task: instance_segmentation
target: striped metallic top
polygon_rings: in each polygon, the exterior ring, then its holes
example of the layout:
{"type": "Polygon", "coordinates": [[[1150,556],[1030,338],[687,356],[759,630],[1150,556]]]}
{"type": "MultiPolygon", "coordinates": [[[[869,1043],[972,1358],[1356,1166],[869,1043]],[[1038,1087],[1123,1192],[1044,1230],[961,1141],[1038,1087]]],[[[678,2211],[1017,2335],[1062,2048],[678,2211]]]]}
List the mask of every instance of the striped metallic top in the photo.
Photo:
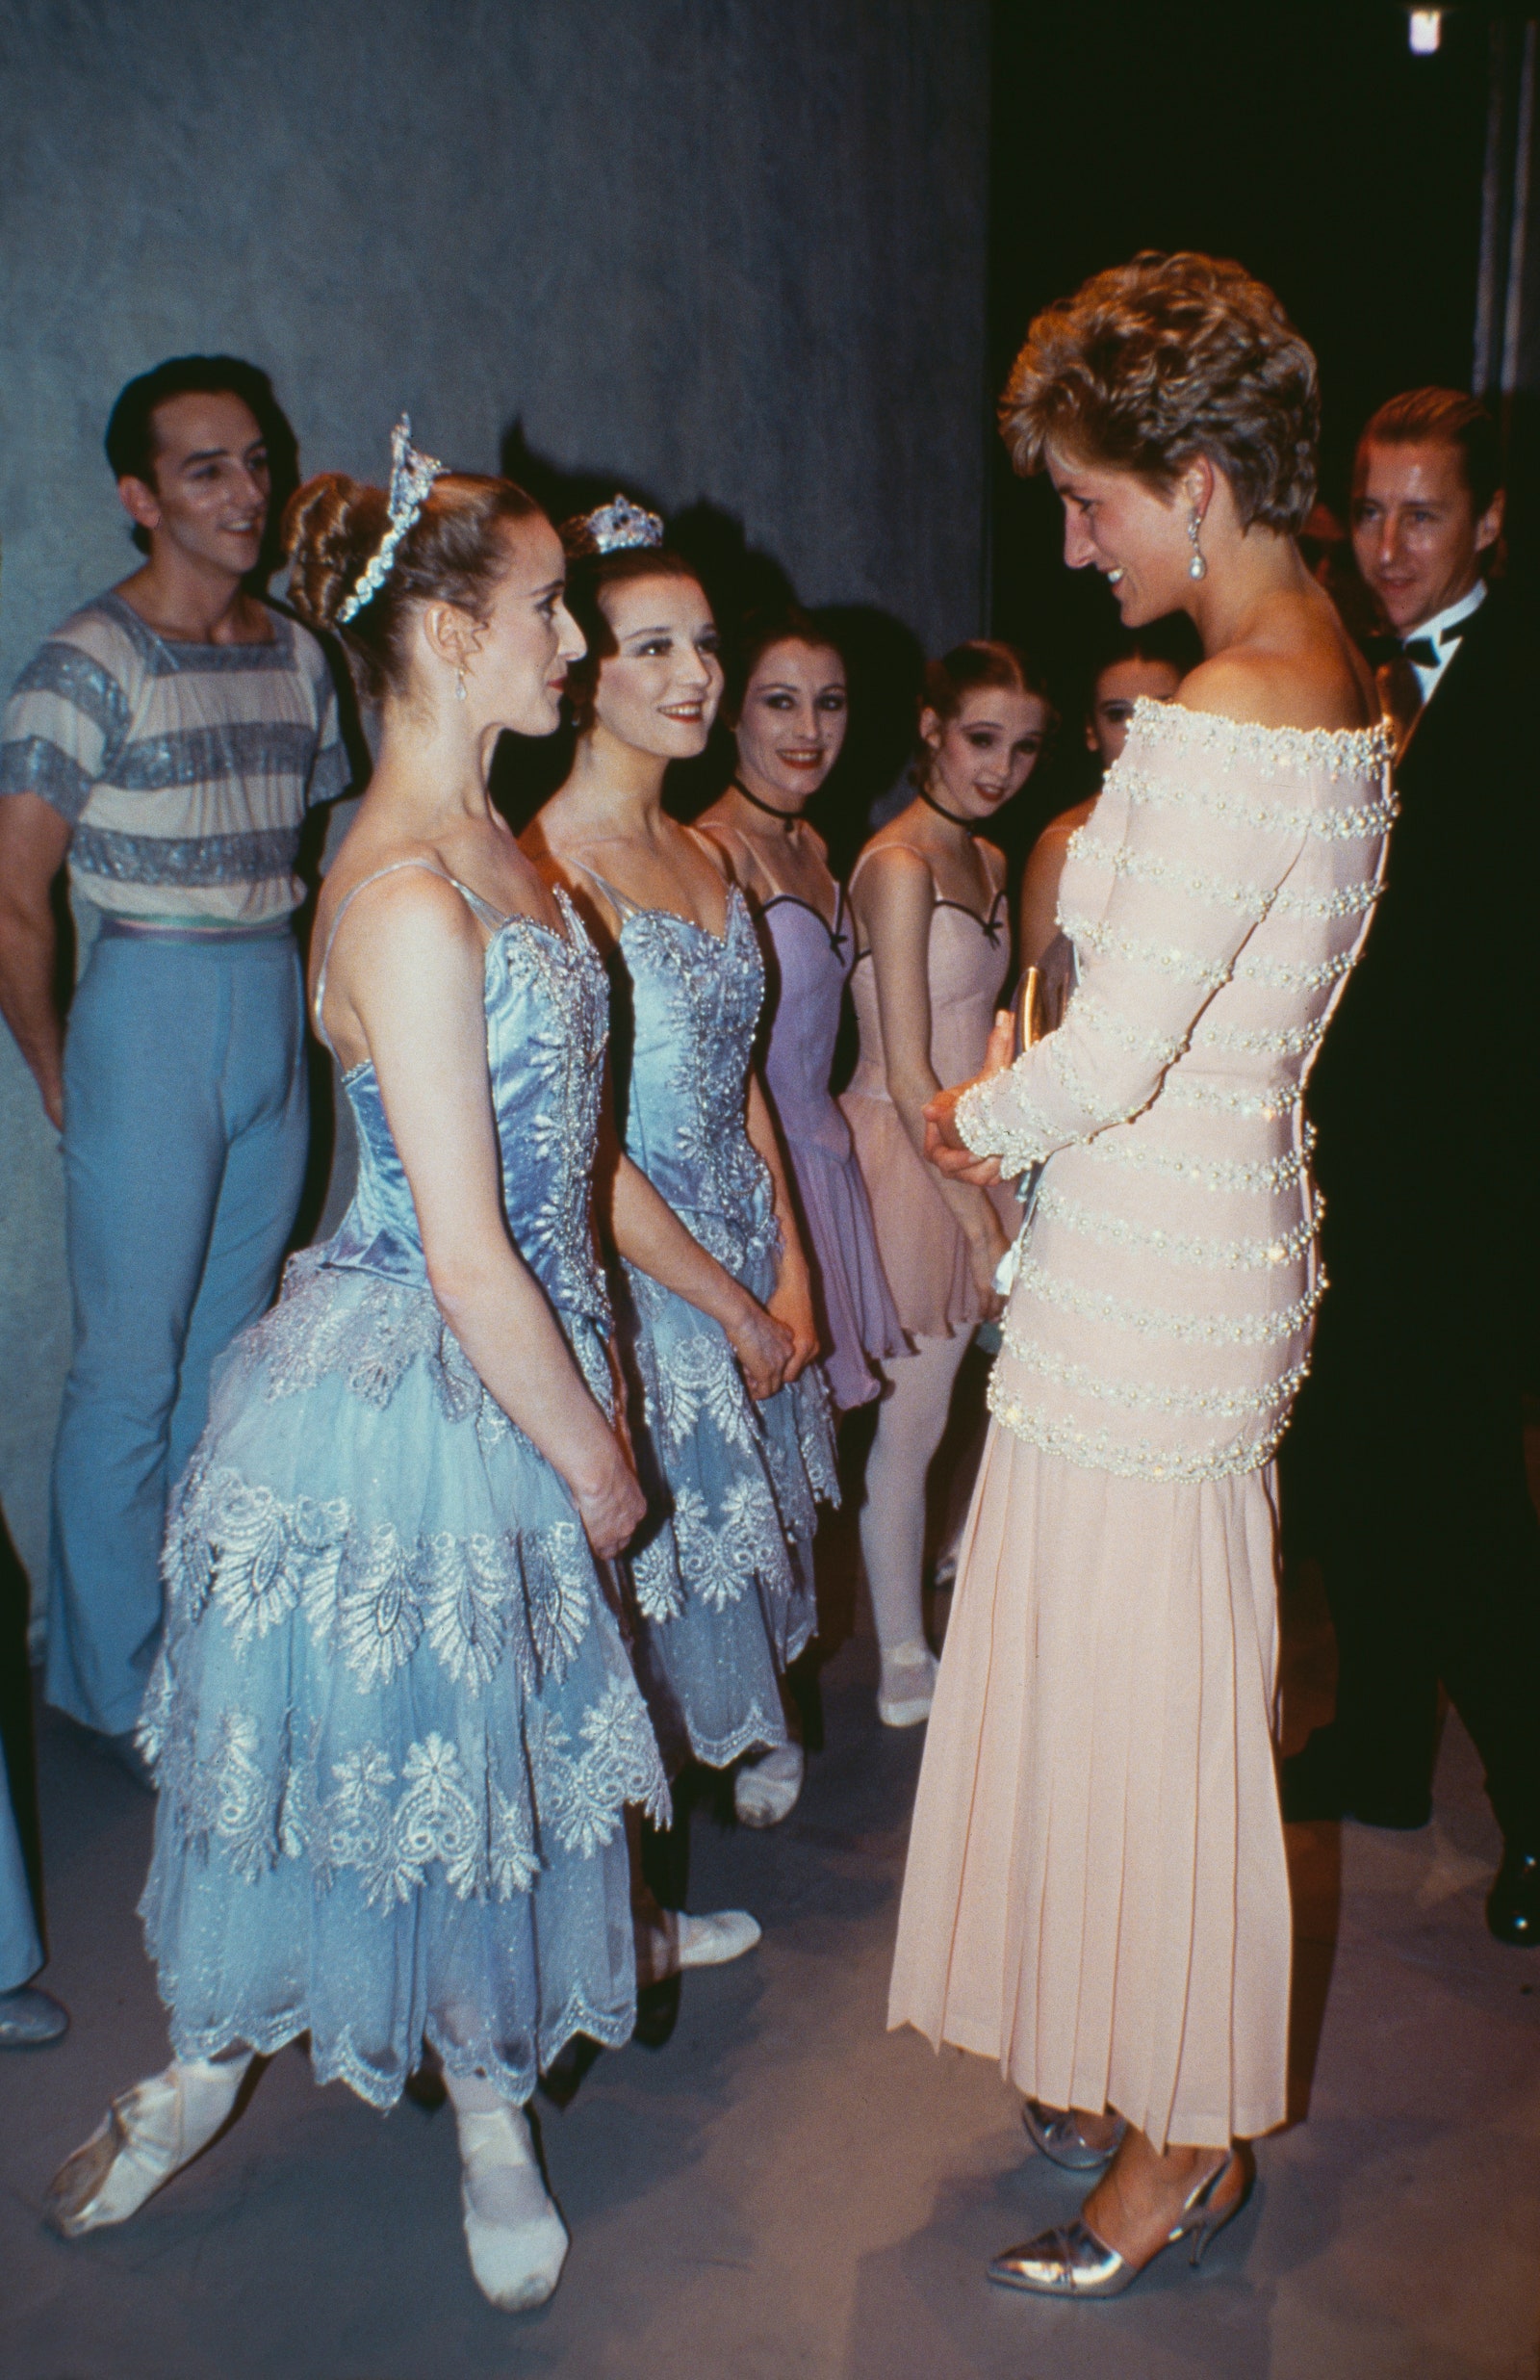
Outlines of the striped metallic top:
{"type": "Polygon", "coordinates": [[[254,925],[284,918],[303,895],[294,869],[305,810],[345,791],[349,773],[327,660],[318,640],[281,611],[270,609],[271,639],[258,643],[210,645],[162,637],[118,594],[110,591],[81,608],[46,640],[18,679],[0,728],[0,795],[33,792],[47,802],[72,825],[69,865],[73,890],[108,916],[190,926],[254,925]]]}

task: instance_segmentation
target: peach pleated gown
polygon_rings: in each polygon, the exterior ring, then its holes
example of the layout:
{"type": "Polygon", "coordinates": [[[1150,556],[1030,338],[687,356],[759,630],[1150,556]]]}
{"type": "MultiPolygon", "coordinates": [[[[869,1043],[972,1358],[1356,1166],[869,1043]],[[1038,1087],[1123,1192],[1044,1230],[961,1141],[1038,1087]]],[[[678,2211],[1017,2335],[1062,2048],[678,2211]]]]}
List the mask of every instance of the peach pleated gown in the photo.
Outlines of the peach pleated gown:
{"type": "Polygon", "coordinates": [[[959,1104],[962,1136],[1015,1173],[1046,1159],[990,1384],[991,1427],[966,1531],[916,1802],[891,1986],[889,2022],[990,2057],[1024,2092],[1051,2106],[1117,2109],[1155,2142],[1215,2147],[1270,2131],[1285,2114],[1291,1922],[1273,1755],[1277,1626],[1273,1454],[1304,1370],[1322,1280],[1301,1083],[1369,925],[1394,808],[1381,732],[1273,731],[1143,700],[1092,815],[1070,842],[1059,919],[1076,946],[1080,983],[1059,1030],[959,1104]]]}

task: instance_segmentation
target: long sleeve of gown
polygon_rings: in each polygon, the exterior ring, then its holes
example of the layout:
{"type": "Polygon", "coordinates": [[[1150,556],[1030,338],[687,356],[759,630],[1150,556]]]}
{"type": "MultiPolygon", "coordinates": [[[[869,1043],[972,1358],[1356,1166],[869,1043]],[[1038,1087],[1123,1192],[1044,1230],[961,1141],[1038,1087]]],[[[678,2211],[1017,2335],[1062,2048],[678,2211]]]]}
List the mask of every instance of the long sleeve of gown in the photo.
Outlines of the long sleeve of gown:
{"type": "Polygon", "coordinates": [[[1077,948],[1081,979],[1058,1029],[1024,1053],[1009,1071],[972,1088],[957,1105],[958,1134],[978,1156],[997,1155],[1009,1177],[1146,1108],[1269,909],[1305,842],[1307,822],[1294,802],[1259,799],[1253,787],[1229,784],[1207,728],[1236,735],[1231,721],[1188,711],[1181,736],[1142,737],[1137,763],[1119,770],[1120,806],[1103,801],[1071,841],[1071,851],[1112,872],[1106,901],[1091,912],[1062,898],[1059,924],[1077,948]],[[1110,838],[1107,812],[1121,809],[1121,831],[1110,838]]]}
{"type": "Polygon", "coordinates": [[[1045,1159],[988,1393],[996,1419],[1041,1450],[1127,1476],[1165,1481],[1220,1477],[1268,1460],[1305,1369],[1314,1316],[1323,1291],[1301,1082],[1369,927],[1394,807],[1378,731],[1276,731],[1141,701],[1126,746],[1087,823],[1071,841],[1060,892],[1061,925],[1076,944],[1081,979],[1059,1028],[1005,1072],[972,1087],[957,1104],[959,1133],[977,1153],[998,1155],[1009,1174],[1045,1159]]]}

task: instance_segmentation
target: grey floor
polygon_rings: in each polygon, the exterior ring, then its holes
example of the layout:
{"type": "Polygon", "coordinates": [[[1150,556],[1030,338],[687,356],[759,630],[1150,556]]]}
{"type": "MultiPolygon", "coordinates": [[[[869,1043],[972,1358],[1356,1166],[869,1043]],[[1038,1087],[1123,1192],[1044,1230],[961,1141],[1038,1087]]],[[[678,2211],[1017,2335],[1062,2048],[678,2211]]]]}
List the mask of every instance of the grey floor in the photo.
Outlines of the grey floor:
{"type": "MultiPolygon", "coordinates": [[[[748,1904],[766,1926],[760,1951],[735,1967],[690,1979],[672,2042],[599,2057],[565,2108],[540,2102],[545,2155],[575,2242],[556,2300],[533,2317],[499,2316],[474,2292],[459,2233],[453,2121],[407,2103],[383,2120],[337,2087],[316,2091],[297,2049],[275,2058],[235,2128],[127,2228],[66,2246],[40,2226],[40,2191],[56,2161],[94,2125],[111,2091],[165,2061],[165,2036],[133,1914],[149,1838],[149,1801],[55,1725],[43,1728],[41,1771],[56,1987],[75,2020],[60,2049],[0,2058],[0,2375],[15,2380],[445,2380],[445,2375],[548,2374],[658,2380],[925,2380],[1176,2379],[1533,2380],[1540,2293],[1540,1956],[1502,1950],[1483,1931],[1481,1899],[1497,1848],[1469,1744],[1451,1721],[1443,1746],[1435,1824],[1417,1836],[1326,1827],[1292,1829],[1299,1941],[1297,2123],[1263,2146],[1255,2199],[1195,2277],[1170,2257],[1116,2305],[1063,2308],[990,2289],[982,2269],[991,2250],[1074,2209],[1074,2183],[1025,2153],[1013,2094],[988,2063],[883,2031],[886,1973],[919,1740],[875,1726],[870,1645],[856,1637],[824,1674],[827,1739],[794,1820],[771,1835],[736,1833],[704,1809],[693,1821],[693,1905],[748,1904]]],[[[1308,1593],[1291,1609],[1291,1725],[1297,1735],[1319,1698],[1328,1648],[1308,1593]]]]}

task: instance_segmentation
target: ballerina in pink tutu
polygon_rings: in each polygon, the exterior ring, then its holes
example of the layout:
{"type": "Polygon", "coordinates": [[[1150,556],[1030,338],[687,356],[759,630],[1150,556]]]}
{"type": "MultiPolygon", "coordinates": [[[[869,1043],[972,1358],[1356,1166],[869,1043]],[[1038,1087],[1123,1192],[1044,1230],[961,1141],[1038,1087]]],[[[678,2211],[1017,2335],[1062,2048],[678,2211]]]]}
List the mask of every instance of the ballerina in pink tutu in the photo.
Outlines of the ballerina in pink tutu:
{"type": "Polygon", "coordinates": [[[1029,777],[1046,738],[1052,712],[1021,657],[1007,645],[976,642],[959,646],[926,671],[916,798],[867,842],[850,878],[860,944],[851,985],[861,1038],[859,1065],[842,1101],[872,1203],[883,1265],[914,1353],[883,1365],[887,1387],[868,1465],[860,1532],[881,1658],[878,1714],[891,1727],[920,1723],[929,1713],[937,1668],[923,1630],[922,1572],[927,1474],[945,1429],[959,1368],[978,1324],[999,1312],[994,1275],[1020,1216],[1014,1194],[945,1181],[924,1162],[924,1104],[942,1085],[980,1066],[1011,958],[1003,851],[987,839],[990,824],[1029,777]]]}

